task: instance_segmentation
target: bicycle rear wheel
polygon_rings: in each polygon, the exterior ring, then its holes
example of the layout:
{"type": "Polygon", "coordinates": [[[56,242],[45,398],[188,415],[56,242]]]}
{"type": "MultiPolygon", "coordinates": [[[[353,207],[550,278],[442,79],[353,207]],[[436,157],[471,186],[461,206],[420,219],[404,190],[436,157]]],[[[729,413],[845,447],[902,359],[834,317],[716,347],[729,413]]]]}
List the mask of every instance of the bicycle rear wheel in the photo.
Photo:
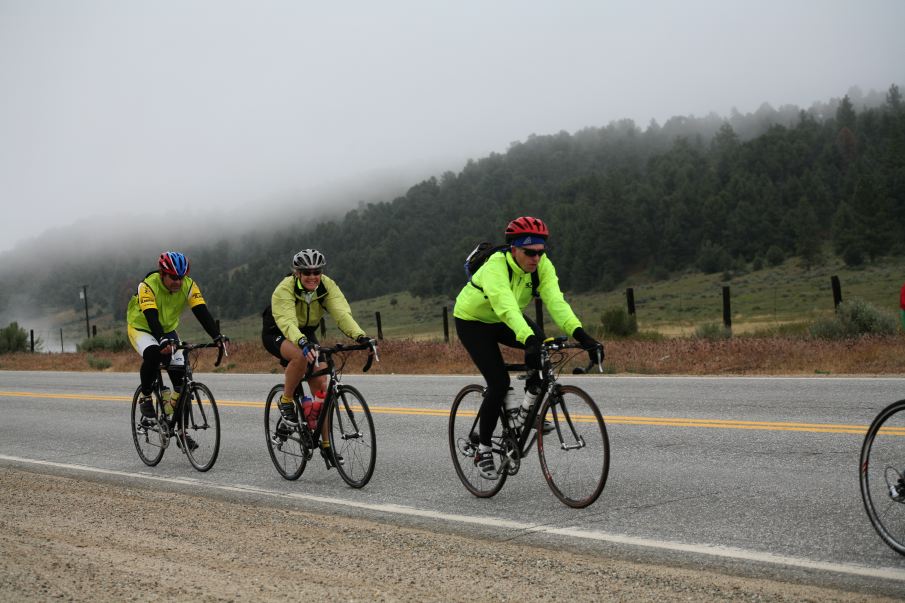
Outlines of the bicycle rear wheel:
{"type": "Polygon", "coordinates": [[[201,472],[206,472],[213,466],[218,456],[220,441],[220,430],[219,415],[215,400],[209,388],[200,383],[193,383],[187,397],[183,402],[182,413],[180,417],[180,432],[177,437],[190,462],[195,469],[201,472]]]}
{"type": "Polygon", "coordinates": [[[162,458],[165,451],[166,436],[163,435],[159,426],[155,420],[153,425],[142,426],[142,416],[139,405],[139,400],[142,388],[138,387],[133,396],[131,411],[131,429],[135,448],[141,460],[148,466],[156,466],[162,458]]]}
{"type": "MultiPolygon", "coordinates": [[[[474,460],[478,445],[479,410],[484,399],[484,387],[473,384],[464,387],[456,396],[451,408],[448,429],[448,439],[450,452],[455,470],[460,480],[467,490],[477,497],[488,498],[498,493],[505,483],[508,473],[504,470],[497,480],[489,480],[481,477],[474,460]]],[[[499,422],[491,440],[497,468],[501,468],[502,458],[504,453],[501,444],[501,425],[499,422]]]]}
{"type": "MultiPolygon", "coordinates": [[[[308,451],[303,443],[300,430],[302,426],[290,426],[284,422],[278,406],[284,385],[276,385],[270,391],[266,399],[264,423],[265,437],[269,454],[274,466],[283,478],[290,480],[297,480],[304,472],[308,459],[308,451]]],[[[301,417],[301,408],[296,404],[297,417],[301,417]]]]}
{"type": "Polygon", "coordinates": [[[596,501],[603,489],[607,479],[610,456],[608,437],[603,418],[597,406],[591,397],[577,386],[560,386],[558,393],[552,394],[546,399],[538,416],[554,424],[554,430],[544,436],[542,429],[538,431],[538,452],[544,477],[554,494],[565,504],[574,508],[584,508],[596,501]]]}
{"type": "Polygon", "coordinates": [[[334,456],[334,465],[342,478],[351,487],[360,488],[367,484],[373,475],[376,459],[376,438],[371,413],[361,393],[353,387],[346,385],[340,385],[329,417],[331,424],[329,428],[331,451],[334,456]],[[336,462],[336,453],[344,460],[340,463],[336,462]]]}
{"type": "Polygon", "coordinates": [[[900,400],[883,409],[873,421],[864,439],[860,459],[860,489],[865,509],[872,524],[884,542],[901,555],[905,555],[905,411],[905,400],[900,400]]]}

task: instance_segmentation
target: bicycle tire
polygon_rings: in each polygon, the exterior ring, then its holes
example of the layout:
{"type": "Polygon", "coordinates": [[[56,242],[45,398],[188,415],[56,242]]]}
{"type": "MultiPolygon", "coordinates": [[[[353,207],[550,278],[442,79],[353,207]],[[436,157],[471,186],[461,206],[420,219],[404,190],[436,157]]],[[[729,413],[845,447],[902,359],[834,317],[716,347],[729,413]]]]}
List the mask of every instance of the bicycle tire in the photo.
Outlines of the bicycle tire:
{"type": "Polygon", "coordinates": [[[604,488],[608,474],[610,455],[608,437],[604,420],[596,404],[589,394],[576,386],[564,385],[547,397],[538,415],[538,426],[542,420],[553,422],[554,430],[544,436],[542,429],[538,429],[537,447],[542,471],[549,487],[556,497],[565,504],[573,508],[584,508],[595,502],[604,488]]]}
{"type": "Polygon", "coordinates": [[[905,479],[902,474],[905,469],[905,400],[899,400],[886,407],[876,416],[865,435],[860,456],[860,489],[863,503],[871,523],[884,542],[899,554],[905,555],[905,479]]]}
{"type": "MultiPolygon", "coordinates": [[[[265,402],[264,425],[265,439],[270,457],[275,468],[283,478],[292,481],[298,479],[305,470],[309,456],[309,452],[303,442],[300,431],[301,425],[292,426],[286,425],[283,421],[278,406],[279,399],[284,389],[284,385],[276,385],[270,391],[265,402]]],[[[301,408],[296,404],[297,417],[301,417],[301,408]]]]}
{"type": "Polygon", "coordinates": [[[209,388],[203,384],[195,382],[191,386],[190,396],[184,400],[180,419],[180,429],[177,437],[190,462],[194,468],[200,472],[206,472],[212,468],[218,457],[221,435],[219,415],[215,399],[209,388]],[[189,444],[194,441],[194,446],[189,444]]]}
{"type": "Polygon", "coordinates": [[[159,427],[156,423],[146,428],[141,426],[142,415],[140,410],[139,401],[141,390],[140,385],[134,393],[131,408],[131,430],[134,444],[139,457],[147,466],[156,466],[161,460],[165,452],[165,448],[159,427]]]}
{"type": "Polygon", "coordinates": [[[367,484],[373,475],[376,461],[376,437],[371,413],[362,395],[356,388],[346,385],[339,385],[337,391],[337,395],[333,396],[329,417],[329,434],[334,466],[344,481],[353,488],[361,488],[367,484]],[[343,463],[336,462],[336,454],[341,454],[343,463]]]}
{"type": "MultiPolygon", "coordinates": [[[[477,447],[477,428],[479,421],[479,411],[484,398],[484,387],[472,383],[459,391],[454,400],[450,412],[448,427],[448,438],[449,448],[455,470],[464,487],[473,495],[479,498],[494,497],[501,489],[509,475],[504,470],[495,481],[482,478],[474,462],[474,458],[477,447]]],[[[503,453],[500,445],[501,423],[498,423],[493,439],[493,447],[497,469],[501,467],[503,453]]]]}

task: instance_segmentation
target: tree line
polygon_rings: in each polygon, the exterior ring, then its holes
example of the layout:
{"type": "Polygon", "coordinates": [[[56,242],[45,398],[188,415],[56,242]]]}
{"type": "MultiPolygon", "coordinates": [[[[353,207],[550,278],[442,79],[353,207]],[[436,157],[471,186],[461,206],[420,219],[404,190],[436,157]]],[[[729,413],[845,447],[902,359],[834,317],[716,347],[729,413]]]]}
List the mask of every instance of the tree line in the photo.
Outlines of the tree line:
{"type": "MultiPolygon", "coordinates": [[[[210,243],[186,243],[180,250],[190,255],[193,273],[218,318],[238,318],[263,310],[278,279],[288,273],[291,256],[302,247],[322,249],[328,259],[327,271],[353,300],[397,292],[454,297],[464,281],[463,261],[479,240],[501,241],[506,222],[520,214],[542,217],[551,228],[550,251],[565,291],[611,290],[632,274],[644,271],[658,279],[680,270],[724,271],[753,263],[776,263],[794,255],[814,263],[828,244],[852,266],[905,250],[905,105],[896,84],[879,101],[857,107],[849,96],[807,109],[763,107],[746,116],[690,118],[680,117],[642,129],[629,119],[576,132],[537,136],[512,144],[508,151],[469,161],[459,173],[448,172],[416,184],[397,199],[361,205],[342,217],[313,223],[289,220],[267,232],[252,232],[210,243]]],[[[113,250],[97,271],[97,264],[64,257],[51,271],[0,273],[0,306],[30,300],[49,308],[81,307],[76,292],[86,283],[92,304],[121,317],[138,281],[154,266],[154,258],[113,250]]]]}

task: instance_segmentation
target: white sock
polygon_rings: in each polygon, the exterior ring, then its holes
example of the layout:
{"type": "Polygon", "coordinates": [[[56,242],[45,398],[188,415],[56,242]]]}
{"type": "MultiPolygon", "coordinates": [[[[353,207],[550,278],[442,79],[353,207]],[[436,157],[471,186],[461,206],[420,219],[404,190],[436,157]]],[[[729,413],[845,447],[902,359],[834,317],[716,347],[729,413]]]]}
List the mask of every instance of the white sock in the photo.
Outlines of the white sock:
{"type": "Polygon", "coordinates": [[[492,449],[492,447],[481,444],[480,443],[477,450],[481,453],[490,452],[492,449]]]}

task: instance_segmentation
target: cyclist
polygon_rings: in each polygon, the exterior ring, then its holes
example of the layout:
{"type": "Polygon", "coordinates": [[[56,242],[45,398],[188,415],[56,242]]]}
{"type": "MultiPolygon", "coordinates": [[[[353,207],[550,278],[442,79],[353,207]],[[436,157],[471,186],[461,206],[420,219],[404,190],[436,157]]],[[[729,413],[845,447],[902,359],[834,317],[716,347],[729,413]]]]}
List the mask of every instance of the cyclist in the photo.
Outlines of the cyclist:
{"type": "MultiPolygon", "coordinates": [[[[139,283],[136,295],[131,298],[127,310],[127,333],[132,346],[144,358],[140,370],[141,389],[140,406],[143,426],[150,426],[156,419],[151,396],[154,384],[158,377],[161,361],[165,360],[169,377],[173,386],[173,399],[177,398],[182,389],[185,377],[185,361],[182,350],[174,350],[174,346],[180,341],[176,332],[181,314],[188,305],[204,329],[218,345],[225,345],[229,340],[220,333],[196,282],[188,276],[190,264],[186,256],[180,252],[166,251],[161,254],[158,261],[158,270],[151,272],[139,283]]],[[[194,449],[194,442],[187,436],[188,445],[194,449]]]]}
{"type": "Polygon", "coordinates": [[[603,361],[603,346],[585,331],[561,292],[555,268],[545,250],[549,232],[546,224],[538,218],[523,216],[510,221],[505,232],[507,248],[491,254],[464,286],[455,301],[454,316],[458,337],[487,383],[486,394],[480,409],[479,442],[475,463],[482,477],[491,480],[497,479],[490,441],[511,382],[499,345],[525,349],[525,363],[529,369],[528,388],[536,388],[540,380],[537,370],[541,368],[540,351],[544,335],[539,326],[524,315],[523,311],[530,301],[535,288],[555,322],[564,333],[568,333],[584,347],[594,361],[603,361]]]}
{"type": "MultiPolygon", "coordinates": [[[[284,388],[279,405],[283,421],[296,426],[299,420],[291,397],[304,376],[309,364],[317,362],[317,343],[316,330],[325,313],[329,313],[341,331],[360,344],[371,341],[353,318],[349,304],[336,282],[322,273],[326,263],[325,255],[315,249],[305,249],[296,253],[291,262],[292,272],[280,281],[273,292],[270,305],[263,312],[262,342],[266,350],[280,360],[281,365],[285,367],[284,388]]],[[[314,396],[323,397],[327,384],[326,375],[309,380],[309,386],[314,396]]],[[[328,424],[324,423],[320,446],[322,456],[330,467],[328,424]]],[[[324,364],[316,364],[315,368],[321,368],[324,364]]],[[[337,463],[343,459],[337,454],[337,463]]]]}

